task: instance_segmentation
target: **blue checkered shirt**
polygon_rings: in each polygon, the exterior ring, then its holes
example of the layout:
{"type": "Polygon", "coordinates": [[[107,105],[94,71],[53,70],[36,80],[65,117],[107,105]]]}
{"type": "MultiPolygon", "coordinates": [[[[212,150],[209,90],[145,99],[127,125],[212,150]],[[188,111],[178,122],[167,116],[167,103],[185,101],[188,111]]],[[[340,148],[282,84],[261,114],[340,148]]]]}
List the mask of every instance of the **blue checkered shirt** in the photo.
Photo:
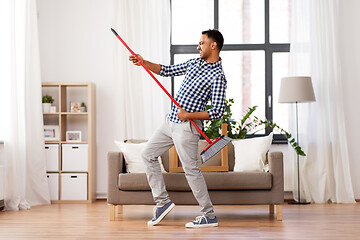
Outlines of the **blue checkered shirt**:
{"type": "MultiPolygon", "coordinates": [[[[191,59],[184,63],[169,66],[161,65],[160,75],[166,77],[185,75],[185,77],[175,97],[175,99],[184,110],[188,112],[201,112],[206,110],[206,105],[210,99],[212,102],[212,108],[208,112],[210,120],[220,119],[223,115],[225,107],[227,82],[222,68],[221,58],[219,62],[212,63],[208,63],[204,60],[200,58],[195,59],[191,59]]],[[[175,104],[174,104],[168,116],[169,120],[176,123],[184,122],[177,118],[176,114],[178,110],[175,104]]]]}

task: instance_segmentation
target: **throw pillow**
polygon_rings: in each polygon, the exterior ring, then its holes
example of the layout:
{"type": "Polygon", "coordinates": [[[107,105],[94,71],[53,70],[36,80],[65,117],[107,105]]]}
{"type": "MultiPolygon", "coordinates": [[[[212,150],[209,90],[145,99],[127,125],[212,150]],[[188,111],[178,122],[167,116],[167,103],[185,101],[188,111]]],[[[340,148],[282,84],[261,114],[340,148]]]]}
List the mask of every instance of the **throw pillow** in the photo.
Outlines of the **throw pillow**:
{"type": "MultiPolygon", "coordinates": [[[[126,167],[128,173],[145,173],[145,166],[143,161],[141,157],[142,152],[147,142],[139,143],[125,143],[121,141],[116,141],[115,139],[115,143],[119,148],[120,150],[124,155],[126,167]]],[[[159,157],[158,160],[160,164],[161,170],[162,172],[166,172],[162,163],[161,157],[159,157]]]]}
{"type": "Polygon", "coordinates": [[[235,160],[234,171],[240,172],[247,171],[265,171],[266,154],[270,148],[272,141],[273,137],[273,133],[270,133],[270,135],[264,137],[260,137],[247,139],[237,140],[233,140],[232,143],[234,146],[235,156],[235,160]]]}

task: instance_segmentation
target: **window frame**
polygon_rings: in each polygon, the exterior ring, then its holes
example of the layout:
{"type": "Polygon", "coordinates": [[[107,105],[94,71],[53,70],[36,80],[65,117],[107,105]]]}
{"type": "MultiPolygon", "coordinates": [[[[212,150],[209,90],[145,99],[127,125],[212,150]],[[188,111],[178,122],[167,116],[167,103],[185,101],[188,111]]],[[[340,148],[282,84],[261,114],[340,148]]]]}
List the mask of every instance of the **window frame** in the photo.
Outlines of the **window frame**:
{"type": "MultiPolygon", "coordinates": [[[[273,120],[273,81],[272,77],[273,71],[273,58],[272,60],[273,53],[284,52],[290,52],[290,43],[270,43],[270,0],[264,0],[265,28],[265,39],[264,43],[248,44],[224,44],[222,50],[223,51],[238,51],[257,50],[261,50],[265,52],[265,91],[264,95],[265,109],[265,117],[269,120],[273,120]]],[[[170,41],[171,66],[174,62],[175,54],[191,54],[198,53],[197,46],[199,45],[178,45],[172,44],[172,30],[171,28],[170,41]]],[[[214,29],[219,29],[219,0],[214,0],[214,29]]],[[[288,142],[285,136],[281,134],[274,134],[273,143],[287,144],[288,142]]],[[[171,93],[174,97],[174,76],[171,79],[171,93]]],[[[265,128],[265,134],[258,134],[258,136],[262,136],[267,135],[271,132],[271,128],[265,128]]],[[[171,15],[172,13],[172,0],[170,0],[171,15]]]]}

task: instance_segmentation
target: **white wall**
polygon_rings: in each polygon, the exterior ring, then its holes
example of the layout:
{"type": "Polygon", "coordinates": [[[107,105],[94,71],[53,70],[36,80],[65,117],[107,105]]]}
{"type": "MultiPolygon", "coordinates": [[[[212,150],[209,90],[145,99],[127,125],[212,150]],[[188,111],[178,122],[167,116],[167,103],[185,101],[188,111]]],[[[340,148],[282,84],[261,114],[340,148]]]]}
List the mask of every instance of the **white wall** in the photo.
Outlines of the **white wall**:
{"type": "MultiPolygon", "coordinates": [[[[114,37],[110,29],[112,22],[113,0],[108,0],[37,0],[39,29],[39,33],[42,81],[51,82],[74,81],[84,81],[95,82],[97,90],[97,197],[106,197],[107,185],[107,165],[106,158],[107,152],[112,150],[117,151],[117,147],[112,143],[116,136],[113,130],[117,124],[122,124],[113,121],[110,105],[112,96],[117,93],[112,92],[112,87],[107,84],[107,80],[114,77],[114,71],[112,49],[111,45],[114,37]]],[[[283,151],[286,159],[287,151],[287,145],[273,145],[271,151],[283,151]]],[[[290,181],[285,181],[285,191],[291,191],[290,181]]],[[[285,179],[291,179],[291,172],[285,171],[285,179]]],[[[286,162],[285,169],[288,169],[286,162]]]]}
{"type": "Polygon", "coordinates": [[[341,52],[340,58],[342,63],[341,68],[341,76],[344,84],[343,86],[343,90],[345,106],[344,106],[348,147],[350,159],[351,174],[355,196],[356,199],[360,199],[360,176],[359,172],[360,166],[360,153],[357,151],[359,147],[360,127],[359,121],[360,117],[359,105],[360,103],[360,69],[359,65],[360,61],[360,34],[359,27],[360,17],[359,13],[360,7],[360,1],[356,0],[350,0],[346,1],[342,1],[340,5],[340,39],[339,44],[341,52]]]}
{"type": "Polygon", "coordinates": [[[48,82],[93,82],[96,86],[97,110],[97,193],[99,197],[106,197],[107,185],[107,169],[106,156],[108,151],[117,150],[113,142],[116,137],[116,133],[115,129],[117,124],[122,124],[113,121],[112,116],[111,104],[117,104],[113,102],[114,97],[117,93],[112,90],[112,86],[108,84],[114,76],[114,72],[112,47],[114,36],[110,29],[112,25],[113,0],[37,0],[38,14],[39,34],[42,80],[48,82]]]}
{"type": "MultiPolygon", "coordinates": [[[[116,124],[122,124],[113,121],[111,111],[112,97],[115,93],[107,80],[114,78],[113,69],[112,41],[114,37],[110,30],[112,23],[112,0],[37,0],[39,19],[39,31],[42,81],[84,81],[95,82],[97,89],[97,193],[101,198],[106,196],[107,183],[106,156],[108,151],[117,150],[113,142],[116,136],[113,130],[116,124]]],[[[360,117],[357,105],[360,101],[360,95],[358,91],[360,87],[360,69],[357,64],[360,60],[360,35],[357,24],[360,20],[360,16],[357,12],[360,8],[360,2],[353,0],[341,2],[341,32],[340,47],[342,51],[342,78],[344,82],[345,110],[352,179],[356,198],[360,199],[360,175],[356,173],[360,166],[359,155],[357,151],[357,137],[360,133],[360,127],[357,122],[360,117]]],[[[290,190],[291,173],[288,166],[285,162],[285,190],[290,190]]],[[[285,156],[285,161],[288,153],[286,145],[273,145],[271,151],[282,150],[285,156]]]]}

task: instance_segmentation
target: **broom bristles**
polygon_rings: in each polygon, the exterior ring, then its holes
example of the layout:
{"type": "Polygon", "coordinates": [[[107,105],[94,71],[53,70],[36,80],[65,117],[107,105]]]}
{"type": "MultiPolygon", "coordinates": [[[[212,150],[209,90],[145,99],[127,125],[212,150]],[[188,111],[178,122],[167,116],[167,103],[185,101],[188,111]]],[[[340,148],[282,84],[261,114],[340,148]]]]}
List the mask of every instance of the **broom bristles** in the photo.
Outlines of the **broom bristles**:
{"type": "Polygon", "coordinates": [[[218,152],[222,149],[229,143],[230,143],[232,139],[226,136],[222,135],[216,142],[212,143],[212,145],[205,150],[202,151],[200,155],[201,155],[202,164],[203,163],[204,163],[212,157],[218,152]]]}

